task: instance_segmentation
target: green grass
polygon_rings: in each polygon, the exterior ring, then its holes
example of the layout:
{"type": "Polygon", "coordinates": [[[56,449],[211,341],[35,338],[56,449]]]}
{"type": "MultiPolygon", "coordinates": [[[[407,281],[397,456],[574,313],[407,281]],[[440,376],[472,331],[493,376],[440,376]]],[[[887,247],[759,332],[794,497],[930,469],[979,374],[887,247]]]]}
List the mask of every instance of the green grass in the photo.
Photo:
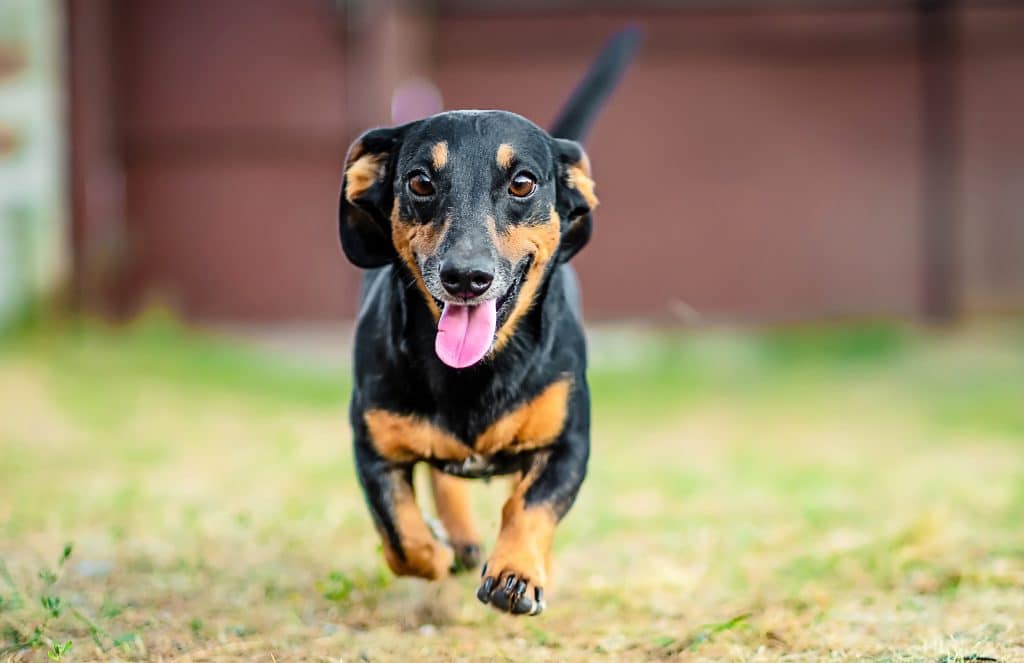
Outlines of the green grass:
{"type": "MultiPolygon", "coordinates": [[[[117,330],[90,323],[40,325],[3,340],[0,354],[0,660],[146,660],[186,656],[196,660],[410,660],[661,660],[969,660],[970,655],[1024,660],[1024,327],[1013,322],[933,334],[887,325],[689,333],[599,333],[592,344],[593,456],[585,490],[557,533],[555,579],[548,612],[536,620],[515,620],[493,613],[473,600],[474,578],[460,577],[435,585],[390,577],[354,477],[346,422],[347,370],[263,354],[229,340],[192,333],[158,315],[117,330]]],[[[477,488],[479,522],[492,541],[506,484],[497,480],[477,488]]]]}

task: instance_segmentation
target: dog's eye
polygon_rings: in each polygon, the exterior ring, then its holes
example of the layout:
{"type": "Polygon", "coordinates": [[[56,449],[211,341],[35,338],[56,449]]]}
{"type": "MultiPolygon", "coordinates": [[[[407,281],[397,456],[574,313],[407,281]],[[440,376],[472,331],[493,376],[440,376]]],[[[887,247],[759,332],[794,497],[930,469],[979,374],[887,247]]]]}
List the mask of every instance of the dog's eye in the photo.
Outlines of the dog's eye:
{"type": "Polygon", "coordinates": [[[536,189],[537,185],[536,180],[530,173],[524,172],[520,172],[513,177],[508,189],[509,193],[514,197],[523,198],[530,196],[536,189]]]}
{"type": "Polygon", "coordinates": [[[429,176],[422,171],[417,171],[411,175],[408,181],[408,187],[413,194],[422,197],[427,197],[433,195],[435,191],[434,186],[429,176]]]}

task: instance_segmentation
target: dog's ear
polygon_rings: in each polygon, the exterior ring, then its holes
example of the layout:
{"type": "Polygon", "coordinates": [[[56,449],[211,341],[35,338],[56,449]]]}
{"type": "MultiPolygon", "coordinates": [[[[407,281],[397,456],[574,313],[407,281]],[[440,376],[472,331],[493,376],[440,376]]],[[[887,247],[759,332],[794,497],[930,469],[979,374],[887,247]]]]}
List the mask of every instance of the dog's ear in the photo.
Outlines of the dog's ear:
{"type": "Polygon", "coordinates": [[[580,250],[589,240],[592,230],[591,212],[597,206],[598,201],[594,193],[594,182],[591,176],[589,160],[581,145],[574,141],[562,139],[554,139],[554,152],[556,161],[557,183],[556,209],[561,219],[561,239],[558,252],[558,260],[565,263],[580,250]]]}
{"type": "Polygon", "coordinates": [[[395,165],[405,127],[371,129],[358,138],[349,149],[345,162],[339,205],[339,228],[341,243],[346,256],[355,265],[364,268],[373,268],[386,265],[397,257],[391,238],[391,215],[393,203],[393,186],[395,165]]]}

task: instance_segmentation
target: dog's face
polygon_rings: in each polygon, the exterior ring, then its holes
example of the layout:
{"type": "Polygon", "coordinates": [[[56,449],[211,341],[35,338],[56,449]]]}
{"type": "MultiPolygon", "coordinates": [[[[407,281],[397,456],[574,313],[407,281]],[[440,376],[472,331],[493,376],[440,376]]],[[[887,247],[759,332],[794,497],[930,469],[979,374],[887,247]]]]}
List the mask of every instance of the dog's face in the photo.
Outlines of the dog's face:
{"type": "Polygon", "coordinates": [[[590,212],[596,204],[587,156],[576,142],[556,139],[520,116],[502,111],[461,111],[444,113],[400,127],[369,131],[350,147],[343,185],[340,216],[341,240],[347,256],[356,265],[369,268],[399,261],[408,271],[438,323],[437,354],[446,364],[459,369],[479,362],[491,349],[500,349],[511,336],[519,319],[529,309],[550,267],[571,258],[587,241],[591,230],[590,212]]]}

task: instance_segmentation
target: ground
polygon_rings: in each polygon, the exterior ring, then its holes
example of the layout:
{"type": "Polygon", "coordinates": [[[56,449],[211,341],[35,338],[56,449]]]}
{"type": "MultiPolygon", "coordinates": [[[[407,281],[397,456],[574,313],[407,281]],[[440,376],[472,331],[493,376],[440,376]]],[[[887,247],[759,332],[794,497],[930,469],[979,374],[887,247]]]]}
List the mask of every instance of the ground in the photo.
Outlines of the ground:
{"type": "MultiPolygon", "coordinates": [[[[333,362],[311,364],[184,331],[175,323],[153,317],[121,331],[87,323],[41,325],[6,340],[0,355],[0,660],[277,660],[481,660],[564,661],[673,659],[708,660],[1024,661],[1024,327],[1017,320],[930,333],[886,325],[745,332],[600,332],[593,343],[594,434],[591,470],[577,504],[557,532],[555,583],[543,617],[517,619],[498,614],[473,599],[476,577],[464,576],[436,585],[390,577],[354,477],[346,420],[347,370],[333,362]]],[[[478,487],[480,521],[492,542],[506,482],[499,480],[478,487]]]]}

